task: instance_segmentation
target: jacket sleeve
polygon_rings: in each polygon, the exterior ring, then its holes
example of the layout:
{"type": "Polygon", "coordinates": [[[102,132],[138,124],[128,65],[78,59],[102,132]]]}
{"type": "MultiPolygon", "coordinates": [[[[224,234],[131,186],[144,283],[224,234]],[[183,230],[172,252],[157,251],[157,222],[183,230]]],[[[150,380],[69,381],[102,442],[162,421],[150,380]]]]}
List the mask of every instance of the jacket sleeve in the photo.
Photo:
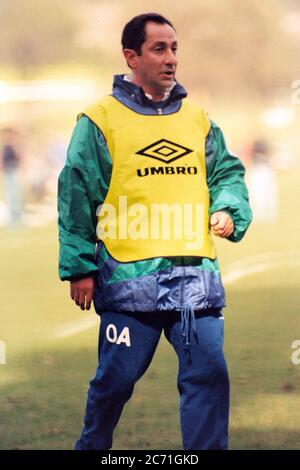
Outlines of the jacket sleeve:
{"type": "Polygon", "coordinates": [[[96,211],[98,206],[103,203],[108,190],[111,174],[112,164],[105,141],[100,129],[85,116],[82,116],[75,126],[68,149],[66,163],[59,176],[58,183],[58,212],[59,244],[59,276],[61,280],[69,280],[95,274],[98,270],[95,260],[96,229],[97,223],[96,211]]]}
{"type": "Polygon", "coordinates": [[[243,237],[252,219],[252,212],[249,204],[248,191],[244,180],[245,168],[241,161],[235,156],[231,154],[227,148],[223,134],[219,127],[212,121],[210,130],[206,138],[206,158],[207,180],[210,196],[210,214],[222,210],[227,212],[232,218],[235,226],[234,233],[228,239],[234,242],[240,241],[243,237]]]}

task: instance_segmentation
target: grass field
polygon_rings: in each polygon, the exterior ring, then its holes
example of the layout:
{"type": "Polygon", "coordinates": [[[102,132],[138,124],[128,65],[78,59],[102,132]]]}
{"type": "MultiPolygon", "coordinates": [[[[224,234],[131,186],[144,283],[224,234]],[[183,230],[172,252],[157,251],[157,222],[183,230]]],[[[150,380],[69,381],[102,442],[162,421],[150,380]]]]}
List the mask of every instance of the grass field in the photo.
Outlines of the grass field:
{"type": "MultiPolygon", "coordinates": [[[[6,343],[7,365],[0,365],[0,449],[71,449],[81,430],[88,382],[95,372],[98,329],[98,317],[93,313],[82,312],[69,301],[68,283],[61,283],[57,276],[57,234],[55,224],[48,227],[0,232],[1,260],[0,339],[6,343]]],[[[297,449],[300,445],[300,366],[291,364],[292,341],[300,338],[300,236],[299,204],[300,200],[299,172],[279,174],[280,192],[280,217],[277,223],[265,226],[253,224],[244,241],[235,245],[218,239],[217,247],[227,292],[227,307],[225,311],[225,347],[231,378],[230,448],[235,449],[297,449]],[[237,278],[230,277],[234,271],[237,278]]],[[[137,385],[132,399],[126,406],[115,434],[114,449],[182,449],[178,417],[178,396],[176,387],[177,359],[170,345],[163,338],[148,372],[137,385]]]]}

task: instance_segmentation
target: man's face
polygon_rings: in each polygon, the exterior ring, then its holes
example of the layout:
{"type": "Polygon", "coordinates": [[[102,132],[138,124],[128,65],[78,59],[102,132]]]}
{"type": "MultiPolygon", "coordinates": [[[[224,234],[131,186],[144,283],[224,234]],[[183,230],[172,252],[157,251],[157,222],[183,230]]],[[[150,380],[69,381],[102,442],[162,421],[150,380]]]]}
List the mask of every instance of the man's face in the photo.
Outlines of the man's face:
{"type": "Polygon", "coordinates": [[[135,60],[133,68],[134,73],[139,85],[143,87],[146,92],[164,93],[172,84],[174,79],[177,63],[176,55],[177,45],[177,41],[176,34],[172,27],[167,24],[159,24],[152,22],[147,22],[145,26],[145,41],[142,45],[141,50],[141,55],[135,55],[135,60]]]}

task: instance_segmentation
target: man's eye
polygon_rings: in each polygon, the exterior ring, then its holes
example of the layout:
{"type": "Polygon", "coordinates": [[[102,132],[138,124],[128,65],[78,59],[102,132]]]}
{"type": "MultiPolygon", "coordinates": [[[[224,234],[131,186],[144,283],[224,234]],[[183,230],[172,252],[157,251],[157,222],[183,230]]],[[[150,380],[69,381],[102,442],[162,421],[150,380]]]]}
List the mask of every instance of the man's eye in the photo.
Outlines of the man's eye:
{"type": "Polygon", "coordinates": [[[155,48],[155,51],[159,52],[163,50],[162,49],[161,47],[157,47],[159,48],[155,48]]]}

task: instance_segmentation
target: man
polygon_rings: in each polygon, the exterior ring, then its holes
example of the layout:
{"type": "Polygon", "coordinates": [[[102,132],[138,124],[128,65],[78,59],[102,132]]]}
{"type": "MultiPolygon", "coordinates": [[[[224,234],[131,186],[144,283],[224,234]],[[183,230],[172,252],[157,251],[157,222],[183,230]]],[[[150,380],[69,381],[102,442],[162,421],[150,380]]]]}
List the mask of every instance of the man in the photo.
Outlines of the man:
{"type": "Polygon", "coordinates": [[[22,209],[20,175],[21,157],[20,146],[18,142],[18,132],[12,128],[5,128],[2,132],[2,145],[0,163],[0,171],[2,168],[4,179],[4,189],[9,218],[8,219],[8,225],[11,227],[17,227],[21,224],[22,214],[22,209]]]}
{"type": "Polygon", "coordinates": [[[70,281],[71,297],[80,308],[89,310],[93,299],[96,311],[101,317],[99,340],[99,364],[94,378],[90,383],[83,431],[75,446],[77,450],[111,448],[113,431],[118,422],[124,405],[132,395],[135,383],[144,374],[151,362],[162,331],[177,353],[179,362],[178,383],[183,449],[226,449],[229,405],[229,383],[223,351],[223,313],[225,299],[210,229],[214,235],[238,242],[242,238],[251,220],[251,212],[244,180],[244,168],[240,161],[227,151],[222,133],[199,106],[189,100],[183,87],[175,80],[177,39],[172,23],[158,14],[143,14],[134,18],[125,26],[122,36],[123,53],[132,74],[115,76],[112,95],[105,97],[80,115],[69,146],[67,161],[59,180],[60,279],[70,281]]]}

